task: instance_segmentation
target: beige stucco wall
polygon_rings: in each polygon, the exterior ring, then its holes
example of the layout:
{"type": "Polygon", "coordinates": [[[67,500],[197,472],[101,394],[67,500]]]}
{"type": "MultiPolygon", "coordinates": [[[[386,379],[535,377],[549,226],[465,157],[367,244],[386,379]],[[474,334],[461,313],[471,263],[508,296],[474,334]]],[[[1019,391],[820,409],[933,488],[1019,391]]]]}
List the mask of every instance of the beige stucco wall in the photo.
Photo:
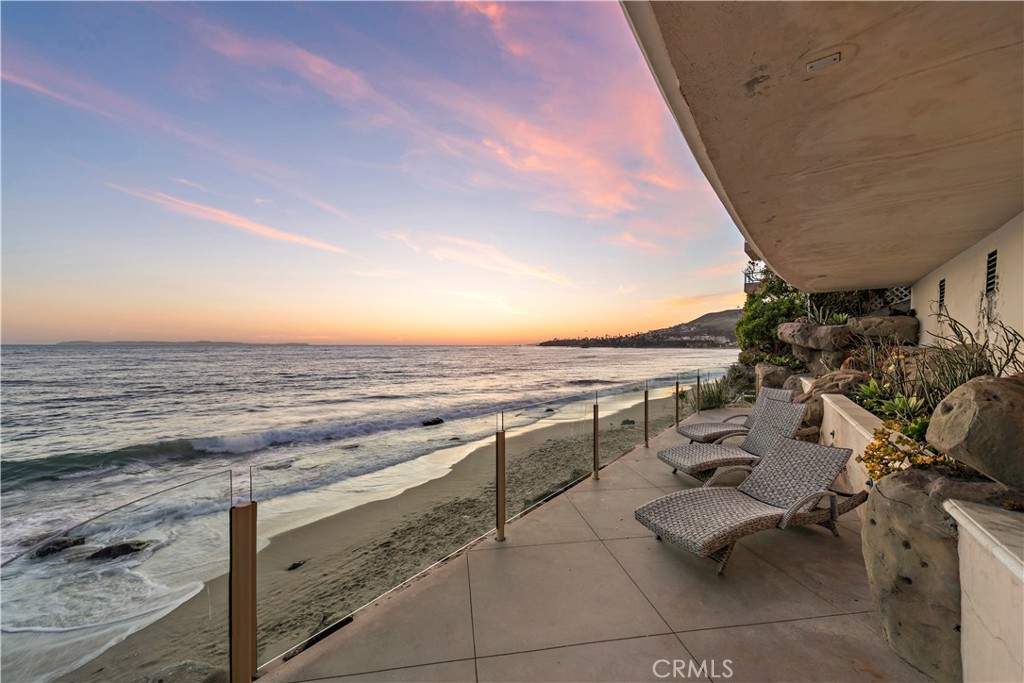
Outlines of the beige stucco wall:
{"type": "Polygon", "coordinates": [[[931,333],[939,332],[938,323],[932,312],[932,302],[937,301],[940,280],[945,278],[945,305],[950,316],[972,328],[977,333],[984,333],[987,319],[994,317],[1006,325],[1020,331],[1024,331],[1024,213],[1017,215],[998,230],[919,280],[912,288],[912,305],[921,321],[920,344],[932,344],[935,340],[931,333]],[[986,260],[988,253],[997,249],[997,289],[992,296],[985,297],[986,260]]]}
{"type": "Polygon", "coordinates": [[[944,504],[946,511],[957,520],[959,531],[958,547],[961,591],[961,646],[963,666],[963,682],[970,683],[1017,682],[1024,680],[1024,513],[1007,511],[996,507],[948,499],[944,504]]]}
{"type": "MultiPolygon", "coordinates": [[[[844,470],[835,484],[842,490],[853,493],[866,489],[866,481],[870,478],[865,465],[856,461],[857,456],[862,455],[866,446],[873,441],[873,433],[875,429],[882,427],[882,421],[847,397],[839,394],[826,394],[821,396],[823,401],[823,417],[820,431],[819,442],[825,445],[848,448],[854,450],[844,470]]],[[[866,507],[862,505],[855,509],[863,521],[866,507]]]]}

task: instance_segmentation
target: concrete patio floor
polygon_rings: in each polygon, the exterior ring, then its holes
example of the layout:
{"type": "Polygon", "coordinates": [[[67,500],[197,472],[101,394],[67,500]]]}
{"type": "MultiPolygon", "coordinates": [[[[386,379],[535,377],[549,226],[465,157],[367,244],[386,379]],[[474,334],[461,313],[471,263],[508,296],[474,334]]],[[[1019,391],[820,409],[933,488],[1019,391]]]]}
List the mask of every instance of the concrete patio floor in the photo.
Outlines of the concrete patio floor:
{"type": "MultiPolygon", "coordinates": [[[[670,429],[601,470],[600,481],[588,479],[509,525],[503,544],[490,537],[358,614],[350,624],[289,661],[270,668],[260,680],[266,683],[295,683],[301,681],[648,681],[671,680],[743,681],[928,681],[893,653],[884,640],[869,592],[860,547],[859,521],[854,511],[841,520],[839,539],[820,526],[767,531],[740,540],[724,576],[716,576],[714,563],[659,541],[633,518],[634,507],[670,492],[699,485],[655,459],[657,451],[686,441],[670,429]]],[[[703,411],[701,421],[720,419],[731,412],[703,411]]]]}

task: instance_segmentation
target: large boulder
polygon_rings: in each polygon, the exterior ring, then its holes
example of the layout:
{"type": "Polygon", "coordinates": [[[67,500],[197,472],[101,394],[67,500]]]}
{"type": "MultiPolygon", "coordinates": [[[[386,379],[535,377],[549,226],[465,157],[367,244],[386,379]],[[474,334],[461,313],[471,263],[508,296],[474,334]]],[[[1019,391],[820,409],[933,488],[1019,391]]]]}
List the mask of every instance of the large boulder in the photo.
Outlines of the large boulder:
{"type": "Polygon", "coordinates": [[[1007,378],[979,377],[971,380],[956,389],[940,402],[933,414],[927,432],[927,441],[955,459],[1012,488],[1024,490],[1024,373],[1007,378]]]}
{"type": "Polygon", "coordinates": [[[897,315],[895,316],[867,316],[849,319],[847,326],[854,335],[895,341],[906,344],[917,344],[920,322],[916,317],[907,315],[897,315]]]}
{"type": "Polygon", "coordinates": [[[850,347],[853,341],[853,336],[848,326],[844,325],[823,325],[818,327],[815,331],[810,341],[812,347],[824,351],[842,351],[850,347]]]}
{"type": "Polygon", "coordinates": [[[777,335],[780,340],[786,343],[798,346],[811,347],[811,341],[818,326],[810,322],[789,322],[778,325],[777,335]]]}
{"type": "Polygon", "coordinates": [[[804,420],[804,424],[809,427],[820,427],[823,413],[823,402],[821,398],[822,394],[837,394],[850,395],[854,393],[859,385],[868,382],[868,375],[862,372],[850,370],[845,371],[841,370],[827,374],[814,380],[808,391],[794,395],[793,402],[804,403],[808,405],[804,420]]]}
{"type": "Polygon", "coordinates": [[[780,324],[776,333],[780,340],[791,345],[805,347],[810,349],[830,351],[838,351],[848,348],[852,343],[853,337],[847,325],[819,325],[814,322],[793,322],[780,324]]]}
{"type": "Polygon", "coordinates": [[[970,482],[948,478],[935,470],[908,469],[885,477],[874,484],[866,505],[866,522],[862,528],[862,549],[873,600],[880,613],[883,630],[892,648],[906,661],[936,681],[962,681],[960,649],[960,591],[957,523],[942,509],[942,502],[948,498],[997,505],[1007,493],[1005,486],[992,482],[970,482]]]}
{"type": "Polygon", "coordinates": [[[765,387],[778,388],[782,388],[785,381],[795,372],[788,368],[764,362],[760,362],[755,366],[756,386],[759,388],[765,387]]]}

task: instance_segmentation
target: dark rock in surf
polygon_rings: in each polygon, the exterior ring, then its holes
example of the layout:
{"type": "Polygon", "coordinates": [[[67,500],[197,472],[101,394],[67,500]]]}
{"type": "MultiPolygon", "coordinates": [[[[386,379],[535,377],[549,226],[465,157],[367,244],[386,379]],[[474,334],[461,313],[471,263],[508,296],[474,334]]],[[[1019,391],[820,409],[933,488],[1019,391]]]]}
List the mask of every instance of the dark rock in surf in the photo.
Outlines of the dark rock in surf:
{"type": "Polygon", "coordinates": [[[96,560],[107,559],[113,559],[138,552],[146,548],[150,545],[150,541],[138,540],[114,544],[101,549],[89,555],[88,559],[96,560]]]}
{"type": "Polygon", "coordinates": [[[308,560],[308,559],[298,561],[294,562],[287,568],[287,571],[293,571],[303,566],[308,560]]]}
{"type": "Polygon", "coordinates": [[[48,542],[37,549],[32,555],[33,558],[42,558],[59,553],[71,547],[79,546],[84,544],[86,537],[61,537],[48,542]]]}
{"type": "Polygon", "coordinates": [[[621,421],[621,426],[631,426],[636,424],[635,420],[631,419],[625,419],[621,421]]]}
{"type": "Polygon", "coordinates": [[[434,426],[442,424],[444,421],[442,418],[439,417],[424,421],[422,423],[423,426],[434,426]]]}

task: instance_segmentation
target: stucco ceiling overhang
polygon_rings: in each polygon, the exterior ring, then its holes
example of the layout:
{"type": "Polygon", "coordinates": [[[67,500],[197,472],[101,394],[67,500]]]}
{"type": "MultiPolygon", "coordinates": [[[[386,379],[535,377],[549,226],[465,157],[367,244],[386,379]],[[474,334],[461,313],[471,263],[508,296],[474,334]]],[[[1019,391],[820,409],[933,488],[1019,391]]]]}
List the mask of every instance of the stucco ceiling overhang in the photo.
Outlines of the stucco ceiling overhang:
{"type": "Polygon", "coordinates": [[[751,247],[787,281],[808,292],[911,284],[999,227],[1024,208],[1024,4],[1016,2],[623,2],[636,37],[696,159],[751,247]]]}

